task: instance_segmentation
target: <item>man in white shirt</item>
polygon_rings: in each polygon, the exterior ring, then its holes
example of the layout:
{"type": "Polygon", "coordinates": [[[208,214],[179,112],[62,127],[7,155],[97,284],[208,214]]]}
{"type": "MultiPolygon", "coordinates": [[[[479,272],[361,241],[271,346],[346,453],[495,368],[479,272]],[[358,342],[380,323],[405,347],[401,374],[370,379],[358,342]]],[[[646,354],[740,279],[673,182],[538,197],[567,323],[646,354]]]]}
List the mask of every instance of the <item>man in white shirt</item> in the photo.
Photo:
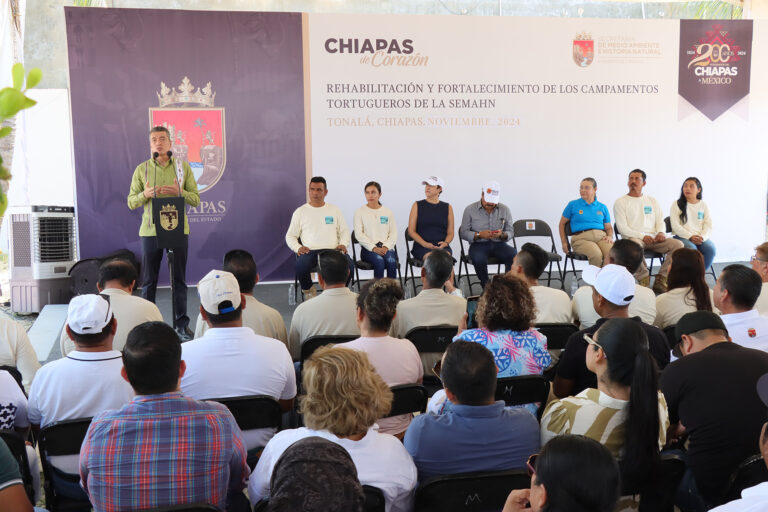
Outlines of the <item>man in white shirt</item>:
{"type": "MultiPolygon", "coordinates": [[[[628,185],[629,189],[628,194],[617,199],[614,205],[614,216],[619,234],[639,244],[642,248],[652,250],[667,256],[683,246],[682,242],[673,238],[666,238],[666,228],[662,211],[656,199],[643,194],[643,189],[646,183],[646,173],[638,168],[629,173],[628,185]]],[[[666,291],[666,282],[671,258],[666,257],[654,282],[653,290],[658,294],[666,291]]],[[[635,275],[640,284],[647,287],[650,283],[649,273],[644,260],[635,275]]]]}
{"type": "MultiPolygon", "coordinates": [[[[324,201],[328,191],[324,177],[316,176],[311,178],[309,185],[309,201],[294,211],[285,239],[288,246],[298,256],[295,263],[296,274],[305,297],[310,299],[316,295],[316,291],[312,283],[310,270],[317,264],[319,253],[325,250],[335,249],[346,255],[348,246],[350,242],[350,233],[345,220],[339,208],[324,201]]],[[[350,257],[346,256],[350,271],[347,283],[351,279],[354,272],[354,264],[350,257]]]]}
{"type": "MultiPolygon", "coordinates": [[[[242,312],[248,308],[235,275],[225,271],[212,270],[197,284],[201,303],[200,314],[209,327],[203,337],[182,344],[182,358],[186,364],[186,371],[181,379],[181,390],[186,396],[200,400],[207,399],[262,395],[270,396],[279,401],[284,412],[291,411],[296,393],[295,372],[291,358],[284,344],[280,341],[255,334],[250,328],[243,326],[242,312]]],[[[257,453],[275,433],[274,429],[265,428],[244,431],[243,435],[254,464],[257,458],[257,453]]]]}
{"type": "MultiPolygon", "coordinates": [[[[232,273],[236,278],[240,288],[240,292],[245,298],[245,306],[242,312],[242,323],[244,327],[249,327],[258,335],[280,340],[287,346],[288,337],[283,317],[277,310],[262,303],[253,296],[254,289],[259,280],[257,267],[252,255],[247,251],[236,249],[225,254],[223,265],[223,270],[232,273]]],[[[200,314],[197,320],[194,338],[201,338],[208,329],[208,324],[200,314]]]]}
{"type": "Polygon", "coordinates": [[[768,241],[756,247],[755,255],[752,256],[751,261],[752,268],[760,275],[762,282],[762,290],[755,306],[760,315],[768,315],[768,241]]]}
{"type": "MultiPolygon", "coordinates": [[[[643,260],[643,250],[637,244],[627,239],[622,239],[614,243],[604,264],[615,264],[625,268],[634,275],[643,260]]],[[[595,310],[593,303],[591,286],[582,286],[574,294],[571,301],[573,320],[583,329],[591,327],[596,323],[600,316],[595,310]]],[[[650,325],[654,322],[656,315],[656,295],[646,287],[636,284],[634,297],[629,305],[628,312],[630,317],[639,316],[643,322],[650,325]]]]}
{"type": "Polygon", "coordinates": [[[743,265],[733,264],[725,267],[718,278],[713,293],[715,307],[720,310],[722,319],[733,342],[743,346],[768,352],[768,317],[761,316],[754,307],[762,288],[761,278],[757,272],[743,265]]]}
{"type": "Polygon", "coordinates": [[[549,260],[546,252],[538,245],[531,243],[527,243],[522,246],[520,251],[514,258],[510,273],[517,275],[528,283],[536,305],[536,314],[535,323],[568,323],[572,322],[571,306],[570,299],[564,291],[546,286],[540,286],[538,281],[541,274],[546,270],[549,260]]]}
{"type": "MultiPolygon", "coordinates": [[[[136,269],[133,264],[124,260],[116,259],[105,262],[99,269],[99,278],[96,286],[100,294],[110,297],[110,305],[118,325],[112,344],[113,350],[121,351],[125,345],[128,333],[137,325],[151,321],[163,321],[163,317],[157,306],[153,303],[141,297],[132,295],[138,276],[136,269]]],[[[60,346],[62,357],[75,350],[75,344],[67,333],[67,328],[63,328],[60,338],[60,346]]]]}
{"type": "MultiPolygon", "coordinates": [[[[58,421],[89,418],[106,410],[119,408],[133,399],[134,391],[120,374],[123,365],[120,352],[112,349],[112,344],[117,328],[117,322],[112,312],[110,296],[86,294],[74,297],[69,303],[67,332],[74,342],[76,349],[63,358],[45,365],[38,371],[30,391],[28,407],[28,419],[34,428],[43,428],[58,421]]],[[[78,474],[78,455],[50,456],[50,463],[65,473],[78,474]]],[[[57,493],[74,498],[87,499],[81,488],[56,477],[54,472],[53,483],[57,493]]]]}
{"type": "Polygon", "coordinates": [[[347,264],[347,257],[338,251],[324,251],[318,258],[319,271],[318,278],[323,291],[318,297],[300,304],[294,312],[291,322],[289,333],[289,349],[294,360],[299,360],[302,343],[313,335],[340,335],[359,336],[360,332],[357,322],[357,307],[356,303],[357,295],[345,286],[351,273],[347,264]]]}

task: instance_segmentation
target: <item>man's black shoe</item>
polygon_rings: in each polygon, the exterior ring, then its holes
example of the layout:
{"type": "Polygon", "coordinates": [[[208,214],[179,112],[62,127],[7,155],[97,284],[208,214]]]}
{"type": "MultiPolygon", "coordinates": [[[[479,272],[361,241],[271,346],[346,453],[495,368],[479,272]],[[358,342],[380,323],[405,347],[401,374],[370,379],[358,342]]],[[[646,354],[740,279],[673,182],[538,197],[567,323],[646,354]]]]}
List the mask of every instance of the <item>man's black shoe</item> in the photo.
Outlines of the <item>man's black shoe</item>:
{"type": "Polygon", "coordinates": [[[193,339],[194,333],[188,326],[182,327],[177,327],[176,332],[182,343],[193,339]]]}

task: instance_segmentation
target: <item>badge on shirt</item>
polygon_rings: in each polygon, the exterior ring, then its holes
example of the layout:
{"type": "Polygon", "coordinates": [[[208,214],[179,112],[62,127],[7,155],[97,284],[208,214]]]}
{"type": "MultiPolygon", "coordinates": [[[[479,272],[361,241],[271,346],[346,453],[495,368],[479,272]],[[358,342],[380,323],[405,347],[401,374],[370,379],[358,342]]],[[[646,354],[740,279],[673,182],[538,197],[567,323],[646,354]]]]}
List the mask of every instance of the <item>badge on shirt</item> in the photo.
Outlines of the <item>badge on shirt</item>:
{"type": "Polygon", "coordinates": [[[644,206],[644,213],[647,214],[651,214],[652,212],[652,207],[650,206],[644,206]]]}
{"type": "Polygon", "coordinates": [[[334,217],[332,216],[326,216],[325,219],[325,223],[328,224],[333,224],[334,222],[334,217]]]}
{"type": "Polygon", "coordinates": [[[604,212],[600,210],[597,213],[597,215],[602,216],[604,215],[604,212]]]}
{"type": "Polygon", "coordinates": [[[700,221],[701,220],[704,218],[704,213],[703,211],[699,211],[698,213],[697,211],[697,217],[700,221]]]}
{"type": "Polygon", "coordinates": [[[749,328],[747,332],[748,336],[751,338],[757,337],[756,336],[756,330],[753,328],[749,328]]]}
{"type": "Polygon", "coordinates": [[[583,210],[579,210],[578,213],[578,214],[582,215],[583,214],[583,210]]]}
{"type": "Polygon", "coordinates": [[[380,219],[380,223],[383,224],[388,224],[388,217],[386,216],[381,216],[380,219]]]}

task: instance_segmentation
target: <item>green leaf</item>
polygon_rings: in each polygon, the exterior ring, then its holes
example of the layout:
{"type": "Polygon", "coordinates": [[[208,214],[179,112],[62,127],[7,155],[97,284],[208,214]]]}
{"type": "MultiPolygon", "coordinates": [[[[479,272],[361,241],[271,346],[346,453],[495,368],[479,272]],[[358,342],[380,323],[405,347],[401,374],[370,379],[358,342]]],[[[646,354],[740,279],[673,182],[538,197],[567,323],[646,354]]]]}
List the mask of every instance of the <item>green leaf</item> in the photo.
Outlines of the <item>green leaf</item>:
{"type": "Polygon", "coordinates": [[[27,89],[35,87],[40,81],[42,77],[42,71],[38,68],[33,68],[29,73],[27,77],[27,81],[26,85],[27,89]]]}
{"type": "Polygon", "coordinates": [[[0,91],[0,119],[3,119],[14,116],[20,110],[24,107],[26,99],[24,95],[18,90],[10,88],[5,88],[0,91]]]}
{"type": "Polygon", "coordinates": [[[29,108],[35,105],[37,102],[25,96],[23,106],[19,109],[21,110],[29,108]]]}
{"type": "MultiPolygon", "coordinates": [[[[4,137],[10,134],[12,130],[10,126],[5,126],[7,127],[0,128],[0,138],[4,137]]],[[[1,159],[0,162],[1,164],[1,159]]]]}
{"type": "Polygon", "coordinates": [[[25,71],[23,66],[20,62],[13,65],[12,70],[13,84],[13,88],[20,91],[22,87],[24,80],[25,71]]]}
{"type": "Polygon", "coordinates": [[[7,210],[8,205],[8,201],[7,197],[2,191],[2,189],[0,189],[0,217],[4,216],[5,211],[7,210]]]}

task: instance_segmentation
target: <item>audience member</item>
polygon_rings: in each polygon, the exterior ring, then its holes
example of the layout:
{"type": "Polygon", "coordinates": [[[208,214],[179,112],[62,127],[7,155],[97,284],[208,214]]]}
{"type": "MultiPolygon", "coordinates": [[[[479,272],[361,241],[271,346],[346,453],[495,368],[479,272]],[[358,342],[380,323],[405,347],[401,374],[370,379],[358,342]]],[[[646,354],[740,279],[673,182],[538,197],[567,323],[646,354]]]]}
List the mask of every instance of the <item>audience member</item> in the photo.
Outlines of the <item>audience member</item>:
{"type": "Polygon", "coordinates": [[[704,262],[701,253],[693,249],[684,248],[678,250],[671,256],[672,260],[668,277],[668,291],[656,297],[656,318],[653,324],[660,328],[665,328],[676,324],[680,317],[686,313],[698,310],[712,311],[713,295],[706,282],[704,262]]]}
{"type": "Polygon", "coordinates": [[[427,413],[415,417],[405,435],[404,444],[416,464],[420,483],[435,476],[477,471],[488,471],[524,468],[526,459],[539,449],[538,421],[530,412],[522,408],[505,408],[504,402],[495,400],[497,373],[493,353],[476,343],[457,341],[448,346],[443,357],[440,374],[450,405],[442,414],[427,413]]]}
{"type": "Polygon", "coordinates": [[[412,511],[413,495],[417,480],[417,471],[410,456],[398,439],[391,435],[379,433],[374,426],[375,421],[391,410],[392,392],[370,363],[366,354],[360,351],[337,347],[320,347],[307,362],[302,372],[305,394],[299,403],[306,427],[281,431],[272,438],[265,448],[249,480],[249,496],[255,501],[268,495],[270,478],[277,460],[290,445],[303,438],[318,436],[338,444],[347,450],[355,464],[360,482],[380,489],[384,493],[388,512],[412,511]]]}
{"type": "Polygon", "coordinates": [[[294,311],[288,336],[290,353],[294,360],[299,360],[302,343],[312,336],[319,335],[359,335],[360,333],[356,318],[356,294],[348,289],[345,284],[348,280],[350,271],[347,265],[346,257],[337,251],[325,251],[318,258],[319,271],[318,276],[323,293],[315,299],[300,304],[294,311]]]}
{"type": "Polygon", "coordinates": [[[397,278],[397,271],[399,264],[395,250],[398,232],[395,219],[391,210],[380,203],[381,187],[379,183],[372,181],[365,185],[364,190],[367,203],[356,211],[354,217],[354,230],[355,236],[361,247],[360,259],[373,265],[374,278],[383,278],[385,269],[388,278],[397,278]]]}
{"type": "MultiPolygon", "coordinates": [[[[242,322],[244,327],[250,328],[258,335],[279,340],[287,346],[288,338],[286,327],[282,315],[275,309],[257,300],[253,295],[254,290],[259,281],[259,276],[256,264],[251,254],[246,251],[237,249],[227,252],[224,258],[222,270],[232,273],[237,280],[241,293],[245,297],[245,301],[242,312],[242,322]]],[[[203,336],[208,329],[208,325],[201,315],[198,315],[195,332],[195,339],[203,336]]]]}
{"type": "Polygon", "coordinates": [[[568,254],[568,246],[565,225],[570,222],[571,237],[570,242],[573,251],[587,256],[590,265],[601,267],[604,263],[612,246],[614,236],[609,212],[606,206],[596,200],[597,185],[595,178],[587,177],[581,181],[579,190],[580,198],[569,202],[564,210],[559,223],[559,230],[562,248],[564,253],[568,254]]]}
{"type": "MultiPolygon", "coordinates": [[[[655,198],[643,194],[643,189],[646,184],[646,173],[638,168],[629,173],[628,185],[629,189],[628,194],[621,197],[614,202],[614,215],[618,231],[621,236],[637,243],[644,249],[649,249],[667,255],[684,246],[681,241],[665,237],[666,228],[663,214],[658,202],[655,198]]],[[[667,276],[671,260],[666,257],[654,281],[653,290],[658,294],[667,290],[667,276]]],[[[640,268],[635,274],[642,286],[650,286],[650,275],[643,259],[640,268]]]]}
{"type": "Polygon", "coordinates": [[[548,254],[536,244],[526,243],[522,247],[520,252],[515,256],[511,273],[521,278],[528,283],[530,291],[533,296],[536,310],[535,323],[568,323],[572,322],[571,304],[570,299],[566,293],[562,290],[539,285],[539,278],[546,269],[549,262],[548,254]]]}
{"type": "Polygon", "coordinates": [[[754,307],[761,292],[762,284],[759,274],[748,267],[738,264],[733,264],[725,267],[719,277],[715,286],[713,295],[715,306],[720,310],[722,320],[726,327],[732,341],[745,347],[768,351],[768,317],[761,316],[754,307]]]}
{"type": "Polygon", "coordinates": [[[505,272],[509,271],[516,253],[515,249],[506,242],[513,238],[512,226],[513,222],[509,208],[504,204],[500,203],[500,186],[498,182],[492,180],[483,186],[480,200],[466,207],[459,230],[459,237],[469,242],[468,255],[480,281],[481,287],[485,287],[488,280],[488,260],[490,256],[505,264],[505,272]]]}
{"type": "MultiPolygon", "coordinates": [[[[103,411],[120,408],[135,396],[129,384],[122,379],[120,372],[123,365],[120,352],[112,348],[112,343],[117,327],[117,320],[113,317],[110,295],[85,294],[74,297],[69,304],[67,313],[68,323],[66,329],[76,348],[65,357],[47,364],[39,370],[31,388],[28,407],[28,418],[33,427],[45,427],[58,421],[89,418],[103,411]]],[[[69,498],[85,499],[82,489],[61,477],[58,473],[78,474],[78,455],[48,457],[54,468],[52,482],[56,493],[69,498]]]]}
{"type": "Polygon", "coordinates": [[[689,470],[680,485],[679,494],[689,497],[690,503],[678,503],[681,509],[700,511],[720,503],[729,481],[729,477],[741,461],[754,453],[754,443],[765,420],[765,408],[756,391],[757,380],[768,371],[768,354],[729,342],[726,326],[719,316],[709,311],[697,311],[684,315],[677,324],[674,334],[681,343],[682,358],[671,363],[661,375],[660,386],[668,404],[671,426],[668,436],[669,440],[676,440],[687,434],[687,454],[689,470]]]}
{"type": "Polygon", "coordinates": [[[614,318],[629,318],[640,325],[645,332],[649,342],[649,350],[659,368],[664,368],[670,361],[670,348],[666,336],[662,330],[645,323],[638,316],[630,317],[628,307],[632,300],[637,286],[633,277],[625,267],[613,264],[608,264],[601,268],[589,266],[583,271],[582,276],[585,282],[592,285],[592,296],[594,308],[601,317],[593,326],[575,333],[570,336],[561,355],[552,389],[554,394],[559,398],[578,394],[588,388],[597,388],[596,375],[587,367],[585,360],[588,344],[584,337],[585,334],[592,335],[608,320],[614,318]]]}
{"type": "Polygon", "coordinates": [[[93,419],[81,448],[80,465],[81,482],[95,509],[101,512],[117,512],[198,503],[210,504],[221,510],[244,512],[251,509],[242,492],[249,474],[243,438],[235,420],[225,406],[214,402],[200,402],[184,396],[179,390],[179,384],[185,370],[179,338],[169,325],[158,322],[149,322],[135,327],[129,334],[122,356],[123,367],[119,372],[136,393],[136,398],[120,408],[97,414],[93,419]]]}
{"type": "Polygon", "coordinates": [[[762,286],[761,293],[755,306],[761,316],[768,316],[768,241],[755,248],[755,253],[751,258],[751,264],[753,269],[760,275],[762,282],[762,286]]]}
{"type": "MultiPolygon", "coordinates": [[[[615,241],[604,263],[618,265],[624,267],[633,275],[643,262],[643,250],[639,245],[627,239],[615,241]]],[[[581,329],[591,328],[600,317],[594,309],[592,298],[592,286],[586,285],[579,288],[573,295],[571,304],[574,321],[579,324],[581,329]]],[[[652,324],[656,316],[656,295],[648,288],[637,284],[635,288],[635,294],[629,306],[628,312],[631,317],[639,316],[644,323],[652,324]]]]}
{"type": "MultiPolygon", "coordinates": [[[[250,328],[243,326],[242,313],[247,310],[244,296],[234,275],[226,271],[212,270],[199,283],[197,288],[201,303],[200,314],[209,327],[204,336],[184,343],[182,347],[182,357],[187,367],[181,379],[180,389],[184,395],[196,399],[224,398],[257,395],[267,395],[279,401],[284,412],[292,410],[296,391],[296,380],[294,367],[289,353],[284,344],[277,340],[255,334],[250,328]]],[[[275,430],[270,428],[245,430],[243,434],[251,463],[255,464],[260,450],[274,434],[275,430]]]]}
{"type": "MultiPolygon", "coordinates": [[[[400,283],[393,279],[386,278],[368,282],[361,290],[357,298],[357,321],[362,337],[339,346],[362,351],[366,353],[372,365],[388,386],[392,387],[405,384],[421,384],[423,376],[423,368],[419,354],[415,346],[407,339],[394,338],[387,335],[396,312],[397,305],[404,295],[400,283]]],[[[401,438],[409,424],[412,416],[408,414],[386,418],[382,418],[377,421],[380,432],[395,435],[401,438]]]]}
{"type": "MultiPolygon", "coordinates": [[[[132,295],[138,276],[137,271],[134,265],[126,260],[115,259],[103,263],[99,269],[99,277],[96,286],[99,293],[109,298],[111,308],[118,325],[112,344],[113,350],[120,351],[124,347],[127,336],[131,329],[137,325],[149,321],[163,321],[162,314],[155,304],[141,297],[132,295]]],[[[62,357],[75,350],[75,344],[68,334],[66,329],[63,329],[60,338],[60,346],[62,357]]]]}
{"type": "MultiPolygon", "coordinates": [[[[326,181],[323,177],[315,176],[310,179],[308,195],[310,201],[300,207],[293,213],[289,227],[285,237],[288,247],[297,254],[295,267],[297,276],[305,298],[313,298],[317,292],[313,285],[311,278],[311,270],[318,262],[319,254],[327,250],[336,250],[345,255],[347,254],[347,247],[350,243],[350,235],[346,222],[340,209],[324,201],[328,192],[326,181]]],[[[349,269],[348,277],[346,283],[350,280],[354,271],[354,264],[348,255],[345,260],[349,269]]]]}
{"type": "Polygon", "coordinates": [[[295,442],[284,451],[275,464],[270,483],[270,495],[267,512],[363,512],[365,496],[362,486],[358,480],[355,464],[347,451],[339,445],[320,437],[308,437],[295,442]]]}
{"type": "Polygon", "coordinates": [[[0,503],[3,503],[3,512],[33,512],[33,507],[26,493],[17,462],[4,440],[0,439],[0,503]]]}
{"type": "Polygon", "coordinates": [[[29,390],[34,377],[40,366],[37,355],[24,327],[19,323],[7,317],[0,315],[0,366],[4,365],[16,367],[22,375],[24,390],[29,390]]]}
{"type": "Polygon", "coordinates": [[[445,202],[440,201],[439,198],[444,186],[443,180],[436,176],[430,176],[421,182],[425,187],[425,199],[415,202],[412,206],[409,217],[408,233],[415,242],[411,251],[414,258],[423,260],[427,253],[436,249],[443,249],[449,253],[453,252],[449,245],[454,236],[454,217],[451,205],[445,202]]]}
{"type": "Polygon", "coordinates": [[[703,258],[704,269],[708,269],[712,265],[716,252],[715,246],[709,238],[712,228],[712,219],[707,205],[702,199],[702,185],[697,177],[689,177],[682,184],[680,197],[670,206],[670,219],[671,229],[675,239],[680,240],[686,248],[699,251],[703,258]]]}
{"type": "MultiPolygon", "coordinates": [[[[30,424],[28,418],[28,401],[21,384],[7,370],[0,370],[0,429],[7,430],[14,430],[26,439],[29,431],[30,424]]],[[[27,443],[26,448],[27,457],[35,495],[35,503],[40,499],[40,470],[38,457],[35,448],[27,443]]]]}
{"type": "Polygon", "coordinates": [[[605,447],[592,439],[576,435],[562,435],[554,438],[545,445],[539,455],[529,463],[529,471],[532,477],[530,489],[515,490],[511,492],[502,512],[613,512],[620,494],[620,477],[617,462],[605,447]]]}

